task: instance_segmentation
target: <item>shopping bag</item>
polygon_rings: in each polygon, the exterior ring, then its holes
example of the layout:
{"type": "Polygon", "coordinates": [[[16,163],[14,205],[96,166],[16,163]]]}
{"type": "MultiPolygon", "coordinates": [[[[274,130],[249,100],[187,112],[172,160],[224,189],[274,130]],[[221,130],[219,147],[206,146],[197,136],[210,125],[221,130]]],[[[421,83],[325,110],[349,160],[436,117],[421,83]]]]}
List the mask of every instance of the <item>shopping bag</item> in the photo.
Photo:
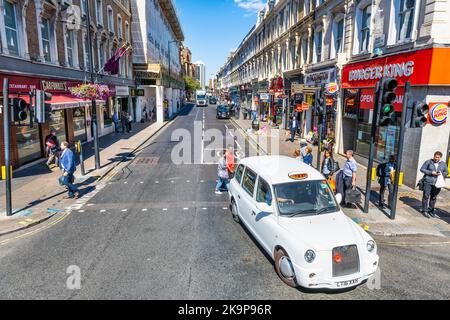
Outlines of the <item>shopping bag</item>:
{"type": "Polygon", "coordinates": [[[350,189],[346,191],[345,199],[347,203],[357,204],[361,203],[361,194],[358,190],[354,189],[350,189]]]}
{"type": "Polygon", "coordinates": [[[438,176],[437,181],[435,187],[439,189],[446,187],[446,183],[444,177],[441,172],[441,174],[438,176]]]}

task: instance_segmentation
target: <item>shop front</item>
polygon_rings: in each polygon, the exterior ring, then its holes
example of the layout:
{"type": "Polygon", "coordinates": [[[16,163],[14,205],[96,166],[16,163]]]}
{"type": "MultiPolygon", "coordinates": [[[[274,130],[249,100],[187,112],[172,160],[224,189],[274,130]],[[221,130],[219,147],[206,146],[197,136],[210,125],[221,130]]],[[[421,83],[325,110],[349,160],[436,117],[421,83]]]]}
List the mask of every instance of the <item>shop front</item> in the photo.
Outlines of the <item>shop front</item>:
{"type": "MultiPolygon", "coordinates": [[[[343,151],[350,149],[354,150],[359,161],[366,163],[368,158],[371,139],[372,121],[374,116],[375,88],[377,83],[385,77],[392,77],[397,79],[399,86],[396,91],[397,98],[394,103],[395,115],[393,123],[389,126],[377,128],[375,143],[375,161],[378,163],[386,161],[391,155],[395,155],[401,152],[409,156],[404,157],[405,184],[415,187],[420,175],[420,165],[427,159],[431,158],[435,151],[439,150],[444,153],[448,149],[450,129],[448,123],[434,123],[430,121],[426,128],[407,129],[405,137],[405,150],[398,150],[398,144],[406,82],[410,82],[412,87],[409,101],[411,106],[414,101],[428,102],[431,109],[435,104],[444,103],[448,106],[450,99],[450,77],[443,74],[442,67],[450,57],[450,49],[426,49],[393,55],[367,61],[350,64],[344,67],[342,76],[343,102],[342,123],[342,139],[339,143],[343,151]]],[[[431,119],[432,112],[428,115],[431,119]]]]}

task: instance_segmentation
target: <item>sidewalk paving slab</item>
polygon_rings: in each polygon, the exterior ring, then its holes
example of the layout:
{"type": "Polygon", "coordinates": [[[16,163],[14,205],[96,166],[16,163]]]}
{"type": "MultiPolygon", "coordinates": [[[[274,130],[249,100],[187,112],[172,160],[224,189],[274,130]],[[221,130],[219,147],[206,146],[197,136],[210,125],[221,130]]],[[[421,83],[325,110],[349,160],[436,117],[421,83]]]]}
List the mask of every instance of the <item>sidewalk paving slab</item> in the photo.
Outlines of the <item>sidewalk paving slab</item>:
{"type": "MultiPolygon", "coordinates": [[[[344,213],[351,218],[369,232],[375,235],[390,236],[418,235],[420,234],[437,236],[442,237],[450,237],[450,191],[444,188],[438,198],[437,219],[427,219],[419,212],[421,205],[422,194],[419,190],[415,190],[405,186],[401,186],[399,190],[399,199],[397,207],[397,212],[395,221],[389,218],[389,210],[383,211],[374,205],[380,188],[375,180],[372,185],[371,200],[370,206],[368,214],[363,213],[362,208],[353,209],[343,208],[344,213]]],[[[278,136],[278,145],[274,153],[292,157],[296,149],[299,149],[299,138],[294,143],[285,140],[289,138],[286,134],[287,130],[270,127],[267,123],[261,123],[261,128],[267,127],[256,134],[251,128],[251,120],[235,119],[233,117],[232,122],[237,128],[246,133],[247,137],[261,150],[263,154],[272,154],[272,149],[264,145],[260,145],[260,141],[271,141],[272,136],[278,136]]],[[[365,186],[367,169],[366,167],[358,164],[357,186],[365,186]]],[[[339,163],[342,169],[346,159],[341,155],[335,155],[335,158],[339,163]]],[[[315,160],[313,163],[316,167],[317,146],[312,146],[315,160]]],[[[365,196],[363,191],[363,202],[365,196]]]]}

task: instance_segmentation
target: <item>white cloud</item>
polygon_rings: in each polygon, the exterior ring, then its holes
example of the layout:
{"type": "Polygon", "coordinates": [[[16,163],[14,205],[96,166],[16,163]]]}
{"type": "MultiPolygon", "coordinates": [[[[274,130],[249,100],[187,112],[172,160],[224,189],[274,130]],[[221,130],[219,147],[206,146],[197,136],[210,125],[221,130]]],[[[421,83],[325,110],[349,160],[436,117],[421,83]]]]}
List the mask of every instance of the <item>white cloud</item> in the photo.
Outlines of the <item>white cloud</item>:
{"type": "Polygon", "coordinates": [[[265,1],[261,0],[234,0],[234,1],[238,6],[239,7],[252,12],[258,12],[264,8],[265,6],[265,1]]]}

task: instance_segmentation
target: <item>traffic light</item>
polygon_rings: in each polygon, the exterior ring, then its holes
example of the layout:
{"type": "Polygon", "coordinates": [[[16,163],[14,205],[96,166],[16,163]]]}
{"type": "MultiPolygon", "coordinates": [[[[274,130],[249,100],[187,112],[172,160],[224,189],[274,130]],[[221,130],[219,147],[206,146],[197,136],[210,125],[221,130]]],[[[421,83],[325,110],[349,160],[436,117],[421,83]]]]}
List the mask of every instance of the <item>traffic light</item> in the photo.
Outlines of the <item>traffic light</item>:
{"type": "Polygon", "coordinates": [[[315,115],[318,116],[323,116],[325,112],[326,108],[326,102],[324,98],[323,99],[322,91],[317,91],[315,99],[315,115]]]}
{"type": "Polygon", "coordinates": [[[379,124],[380,127],[388,126],[394,123],[395,109],[393,104],[397,97],[395,90],[398,86],[398,81],[394,78],[388,78],[383,80],[382,86],[381,97],[382,101],[380,113],[379,124]]]}
{"type": "Polygon", "coordinates": [[[38,123],[45,123],[50,121],[51,105],[47,103],[44,102],[49,101],[52,99],[52,95],[49,93],[40,90],[36,90],[36,118],[38,123]]]}
{"type": "Polygon", "coordinates": [[[420,102],[414,102],[413,107],[413,112],[411,120],[411,128],[422,128],[426,126],[427,125],[428,121],[427,115],[429,111],[429,107],[426,103],[420,102]]]}
{"type": "Polygon", "coordinates": [[[28,116],[27,109],[28,105],[26,101],[20,98],[12,98],[10,101],[10,106],[12,107],[13,113],[13,118],[15,122],[22,122],[26,120],[28,116]]]}

